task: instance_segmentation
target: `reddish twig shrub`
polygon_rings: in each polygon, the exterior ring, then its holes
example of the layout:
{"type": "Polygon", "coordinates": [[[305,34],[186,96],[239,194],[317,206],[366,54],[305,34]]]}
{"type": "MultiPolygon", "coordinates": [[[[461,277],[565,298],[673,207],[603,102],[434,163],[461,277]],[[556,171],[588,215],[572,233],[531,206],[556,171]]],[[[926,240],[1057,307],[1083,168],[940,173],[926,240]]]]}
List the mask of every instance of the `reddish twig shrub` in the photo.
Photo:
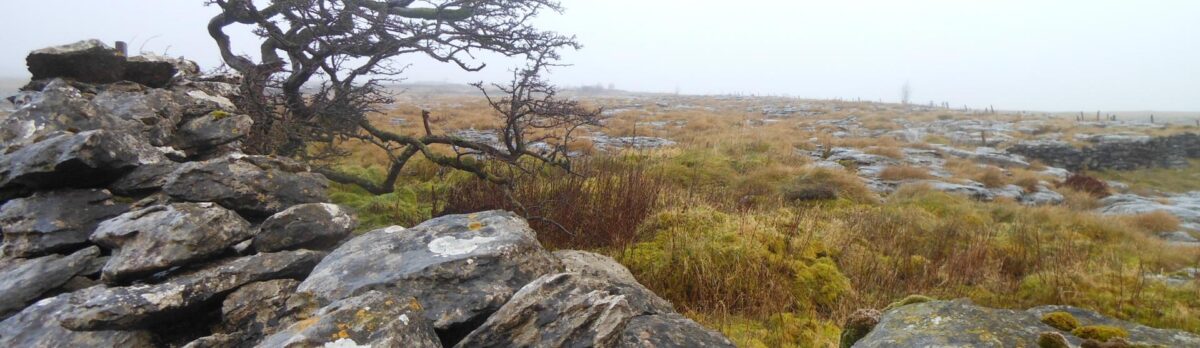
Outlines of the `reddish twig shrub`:
{"type": "Polygon", "coordinates": [[[1075,173],[1062,183],[1057,186],[1062,187],[1067,187],[1082,192],[1088,193],[1098,198],[1102,198],[1111,195],[1108,185],[1103,181],[1097,178],[1081,173],[1075,173]]]}

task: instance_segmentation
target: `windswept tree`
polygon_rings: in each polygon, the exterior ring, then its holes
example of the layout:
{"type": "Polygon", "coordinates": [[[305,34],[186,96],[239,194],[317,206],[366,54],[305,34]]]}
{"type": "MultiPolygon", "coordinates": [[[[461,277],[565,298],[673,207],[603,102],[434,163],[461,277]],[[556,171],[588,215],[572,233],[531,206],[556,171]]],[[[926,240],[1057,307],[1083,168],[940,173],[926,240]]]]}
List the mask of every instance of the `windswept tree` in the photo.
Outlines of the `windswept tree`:
{"type": "MultiPolygon", "coordinates": [[[[244,151],[314,160],[337,154],[335,146],[310,146],[318,143],[333,144],[340,140],[358,139],[383,149],[391,159],[385,180],[376,183],[326,167],[318,169],[332,180],[358,185],[375,194],[391,193],[402,168],[417,154],[439,165],[469,172],[491,182],[506,183],[508,179],[491,171],[474,158],[483,157],[519,168],[526,163],[545,163],[569,169],[565,148],[577,127],[596,123],[600,110],[589,110],[573,101],[556,99],[556,91],[539,76],[560,59],[557,50],[580,48],[574,38],[536,28],[531,21],[543,11],[561,12],[561,5],[555,0],[208,0],[222,11],[210,20],[208,29],[228,67],[243,75],[240,106],[256,123],[244,145],[244,151]],[[367,116],[392,101],[384,85],[397,80],[406,67],[395,64],[395,58],[407,55],[421,55],[474,72],[487,66],[474,57],[484,51],[528,60],[527,68],[515,70],[512,83],[494,86],[500,95],[488,95],[489,103],[501,119],[500,145],[432,133],[427,112],[423,115],[425,134],[398,134],[373,126],[367,116]],[[236,24],[250,25],[260,42],[259,60],[235,53],[227,29],[236,24]]],[[[482,83],[475,86],[487,92],[482,83]]]]}

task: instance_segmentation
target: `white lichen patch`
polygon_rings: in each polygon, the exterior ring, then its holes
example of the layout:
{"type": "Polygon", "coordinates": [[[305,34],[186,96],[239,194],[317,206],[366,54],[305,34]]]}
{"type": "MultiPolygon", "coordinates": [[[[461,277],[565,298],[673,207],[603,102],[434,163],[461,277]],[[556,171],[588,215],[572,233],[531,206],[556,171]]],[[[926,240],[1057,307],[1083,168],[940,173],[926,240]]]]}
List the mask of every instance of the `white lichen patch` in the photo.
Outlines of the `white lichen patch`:
{"type": "Polygon", "coordinates": [[[323,345],[324,348],[370,348],[370,345],[361,345],[354,341],[348,338],[342,338],[332,342],[328,342],[323,345]]]}
{"type": "Polygon", "coordinates": [[[461,239],[451,236],[446,236],[435,239],[427,245],[431,252],[439,256],[446,257],[461,255],[470,253],[476,250],[480,245],[492,242],[499,239],[495,237],[475,237],[468,239],[461,239]]]}
{"type": "Polygon", "coordinates": [[[409,316],[408,318],[407,314],[401,314],[398,319],[405,325],[409,325],[410,321],[409,316]]]}
{"type": "Polygon", "coordinates": [[[401,226],[391,226],[384,229],[384,233],[392,234],[400,232],[405,230],[407,229],[401,226]]]}
{"type": "Polygon", "coordinates": [[[332,218],[332,222],[337,226],[344,228],[350,228],[353,223],[353,219],[349,215],[344,213],[340,207],[336,204],[322,203],[321,206],[332,218]]]}

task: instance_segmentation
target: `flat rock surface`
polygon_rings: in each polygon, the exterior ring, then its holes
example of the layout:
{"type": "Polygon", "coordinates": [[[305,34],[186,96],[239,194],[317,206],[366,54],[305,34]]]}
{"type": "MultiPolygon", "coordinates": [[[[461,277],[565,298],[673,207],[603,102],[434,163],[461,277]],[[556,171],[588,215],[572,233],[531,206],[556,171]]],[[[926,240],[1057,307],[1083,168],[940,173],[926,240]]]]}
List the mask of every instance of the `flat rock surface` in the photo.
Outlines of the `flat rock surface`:
{"type": "Polygon", "coordinates": [[[254,249],[261,251],[275,251],[299,248],[304,248],[316,250],[323,250],[331,248],[353,231],[356,225],[356,218],[338,205],[326,203],[313,203],[294,206],[272,216],[262,223],[254,237],[253,244],[254,249]]]}
{"type": "Polygon", "coordinates": [[[101,223],[92,238],[96,243],[113,250],[113,256],[103,269],[103,278],[110,282],[119,282],[144,276],[218,255],[235,244],[252,237],[253,233],[250,223],[231,211],[211,203],[179,203],[175,204],[154,206],[133,211],[101,223]]]}
{"type": "Polygon", "coordinates": [[[370,291],[358,296],[336,301],[318,311],[310,317],[289,326],[263,340],[257,347],[269,348],[280,347],[394,347],[433,348],[442,347],[432,326],[425,318],[420,304],[412,298],[404,298],[378,291],[370,291]]]}
{"type": "Polygon", "coordinates": [[[129,210],[126,205],[114,202],[110,193],[103,189],[43,191],[26,198],[11,200],[0,207],[0,229],[4,235],[2,248],[5,256],[16,257],[27,257],[79,248],[87,243],[90,236],[100,222],[121,214],[129,210]]]}
{"type": "Polygon", "coordinates": [[[58,255],[51,255],[33,259],[16,259],[6,260],[0,267],[0,300],[0,314],[19,310],[29,303],[48,291],[61,286],[77,274],[86,269],[90,262],[100,254],[99,248],[91,247],[66,256],[58,255]]]}
{"type": "Polygon", "coordinates": [[[198,202],[214,202],[243,214],[266,217],[298,204],[326,202],[326,181],[323,176],[309,172],[301,165],[290,160],[264,156],[250,156],[239,154],[232,154],[206,161],[185,163],[171,175],[163,190],[174,198],[185,201],[198,202]]]}
{"type": "Polygon", "coordinates": [[[60,326],[57,317],[71,310],[69,302],[70,294],[63,294],[58,296],[39,301],[0,323],[0,347],[41,348],[80,347],[155,347],[155,337],[147,331],[73,331],[60,326]]]}
{"type": "Polygon", "coordinates": [[[175,276],[159,284],[140,284],[123,287],[95,287],[76,292],[71,299],[72,308],[61,315],[62,324],[67,328],[78,330],[130,329],[145,327],[158,320],[186,314],[188,309],[230,292],[245,284],[276,279],[303,279],[325,254],[312,251],[285,252],[261,254],[223,261],[195,271],[175,276]]]}
{"type": "Polygon", "coordinates": [[[540,246],[533,231],[524,220],[510,212],[490,211],[469,215],[449,215],[433,219],[409,229],[394,227],[372,231],[346,242],[332,252],[299,287],[298,291],[311,294],[323,304],[373,290],[385,291],[404,297],[415,297],[424,309],[426,318],[451,342],[458,341],[448,336],[463,336],[506,302],[520,288],[537,277],[560,270],[557,260],[540,246]]]}

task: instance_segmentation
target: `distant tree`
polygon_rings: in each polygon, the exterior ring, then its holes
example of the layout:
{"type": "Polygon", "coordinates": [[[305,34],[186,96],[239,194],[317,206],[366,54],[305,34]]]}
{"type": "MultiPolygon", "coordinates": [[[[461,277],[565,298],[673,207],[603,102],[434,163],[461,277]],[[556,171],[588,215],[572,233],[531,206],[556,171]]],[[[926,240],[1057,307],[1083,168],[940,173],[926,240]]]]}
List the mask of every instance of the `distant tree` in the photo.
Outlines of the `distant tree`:
{"type": "Polygon", "coordinates": [[[586,109],[574,102],[557,100],[554,87],[541,80],[540,74],[560,59],[557,50],[580,48],[574,38],[536,28],[531,21],[544,10],[562,12],[556,0],[341,0],[208,0],[206,4],[218,6],[222,11],[211,19],[208,29],[227,65],[243,75],[241,108],[256,120],[244,147],[247,152],[295,157],[312,163],[342,155],[334,146],[310,146],[323,143],[331,145],[340,140],[358,139],[384,149],[391,161],[384,181],[376,182],[339,172],[328,166],[318,169],[332,180],[357,185],[377,194],[392,192],[398,175],[409,160],[418,154],[441,166],[462,170],[496,183],[509,181],[489,171],[475,156],[518,166],[527,158],[569,169],[565,148],[575,127],[595,123],[600,111],[586,109]],[[395,58],[407,55],[421,55],[471,71],[479,71],[487,65],[472,58],[480,52],[491,52],[510,57],[523,57],[531,63],[526,68],[515,71],[512,83],[500,88],[504,96],[488,99],[502,119],[501,146],[431,133],[428,113],[424,113],[425,135],[399,134],[380,129],[371,124],[366,116],[393,101],[383,84],[397,80],[407,67],[395,63],[395,58]],[[235,24],[249,24],[259,39],[260,60],[233,53],[231,39],[224,29],[235,24]],[[538,152],[529,147],[535,142],[546,143],[538,152]],[[454,149],[452,155],[433,148],[454,149]]]}
{"type": "Polygon", "coordinates": [[[905,105],[909,105],[911,99],[911,95],[912,91],[910,83],[906,81],[902,86],[901,91],[901,104],[905,105]]]}

